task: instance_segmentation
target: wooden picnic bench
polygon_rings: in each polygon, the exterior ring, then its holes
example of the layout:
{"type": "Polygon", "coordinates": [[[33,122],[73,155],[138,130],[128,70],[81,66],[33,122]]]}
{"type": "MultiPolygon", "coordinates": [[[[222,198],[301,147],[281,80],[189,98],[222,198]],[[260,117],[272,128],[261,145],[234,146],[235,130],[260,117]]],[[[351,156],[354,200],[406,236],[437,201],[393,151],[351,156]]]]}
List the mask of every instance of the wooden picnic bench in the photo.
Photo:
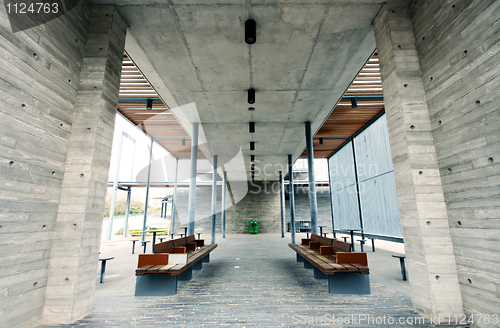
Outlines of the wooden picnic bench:
{"type": "Polygon", "coordinates": [[[302,239],[301,244],[289,243],[289,247],[293,249],[296,253],[298,262],[303,262],[305,269],[314,269],[314,278],[319,279],[328,279],[329,294],[370,294],[369,272],[366,253],[358,252],[351,252],[351,244],[344,242],[312,234],[310,239],[302,239]]]}
{"type": "Polygon", "coordinates": [[[209,258],[210,252],[216,248],[217,244],[204,245],[204,240],[196,240],[194,235],[189,236],[155,244],[153,248],[153,254],[140,254],[136,271],[136,283],[135,296],[162,296],[175,295],[177,292],[177,280],[188,280],[192,279],[192,270],[201,270],[203,263],[209,262],[209,258]]]}

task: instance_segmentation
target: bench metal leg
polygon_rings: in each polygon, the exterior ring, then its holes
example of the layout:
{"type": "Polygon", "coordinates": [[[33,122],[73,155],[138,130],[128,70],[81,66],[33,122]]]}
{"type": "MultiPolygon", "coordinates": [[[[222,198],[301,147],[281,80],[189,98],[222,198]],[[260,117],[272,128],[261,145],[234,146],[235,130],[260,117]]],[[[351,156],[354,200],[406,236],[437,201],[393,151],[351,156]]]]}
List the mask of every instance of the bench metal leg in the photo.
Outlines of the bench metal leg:
{"type": "Polygon", "coordinates": [[[313,265],[306,260],[304,262],[304,268],[307,269],[313,269],[314,267],[313,265]]]}
{"type": "Polygon", "coordinates": [[[142,276],[136,276],[136,281],[135,296],[169,296],[177,294],[177,276],[172,276],[167,273],[163,274],[150,274],[142,276]]]}
{"type": "Polygon", "coordinates": [[[99,282],[102,283],[103,283],[104,273],[105,275],[106,260],[101,260],[101,265],[100,278],[99,282]]]}
{"type": "Polygon", "coordinates": [[[336,273],[328,276],[329,294],[370,294],[369,274],[351,273],[336,273]]]}
{"type": "Polygon", "coordinates": [[[299,262],[304,262],[304,258],[300,255],[297,253],[296,252],[296,256],[297,262],[301,263],[299,262]]]}
{"type": "Polygon", "coordinates": [[[360,244],[361,253],[362,252],[364,252],[364,248],[365,240],[359,240],[360,244]]]}
{"type": "Polygon", "coordinates": [[[132,240],[132,254],[134,254],[135,248],[135,244],[136,240],[132,240]]]}
{"type": "Polygon", "coordinates": [[[203,261],[199,260],[201,261],[196,262],[193,266],[193,269],[196,270],[202,270],[203,265],[203,261]]]}
{"type": "Polygon", "coordinates": [[[183,280],[183,281],[187,280],[191,280],[192,278],[192,274],[193,268],[191,267],[184,272],[178,276],[178,280],[183,280]]]}
{"type": "Polygon", "coordinates": [[[204,257],[203,257],[202,261],[204,262],[202,263],[209,263],[210,261],[210,254],[208,254],[204,257]]]}
{"type": "Polygon", "coordinates": [[[407,281],[406,271],[405,266],[405,259],[403,258],[399,258],[400,262],[401,271],[402,275],[402,279],[403,281],[407,281]]]}
{"type": "Polygon", "coordinates": [[[314,278],[317,279],[327,279],[328,277],[327,275],[322,272],[318,269],[314,267],[314,278]]]}

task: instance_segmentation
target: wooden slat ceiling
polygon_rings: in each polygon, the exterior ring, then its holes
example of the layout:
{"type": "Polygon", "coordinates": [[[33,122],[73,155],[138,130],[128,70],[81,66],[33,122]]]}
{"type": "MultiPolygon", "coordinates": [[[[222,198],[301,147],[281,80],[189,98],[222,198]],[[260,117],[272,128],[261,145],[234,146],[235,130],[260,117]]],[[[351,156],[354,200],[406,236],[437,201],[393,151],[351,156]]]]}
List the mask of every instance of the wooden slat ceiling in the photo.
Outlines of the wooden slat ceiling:
{"type": "MultiPolygon", "coordinates": [[[[375,54],[360,72],[343,98],[337,105],[316,135],[313,142],[315,158],[324,158],[328,157],[337,150],[354,135],[368,124],[384,110],[384,104],[381,98],[382,92],[381,79],[377,54],[375,54]],[[349,98],[357,96],[357,107],[353,108],[349,98]],[[364,99],[364,97],[374,96],[381,99],[364,99]],[[321,145],[319,138],[323,138],[321,145]]],[[[125,54],[124,58],[120,89],[120,100],[118,104],[118,110],[133,123],[153,138],[186,138],[186,140],[158,141],[162,146],[179,159],[189,159],[191,143],[187,134],[171,114],[168,107],[159,98],[156,92],[131,60],[125,54]],[[146,109],[147,98],[155,99],[151,110],[146,109]]],[[[199,151],[198,158],[204,158],[203,154],[199,151]]],[[[306,158],[305,150],[301,157],[306,158]]]]}
{"type": "MultiPolygon", "coordinates": [[[[149,135],[154,138],[176,138],[180,139],[185,138],[184,142],[181,140],[157,141],[161,145],[176,157],[180,159],[189,159],[191,143],[190,138],[181,126],[171,114],[168,107],[161,100],[156,92],[140,71],[128,57],[124,54],[119,96],[118,111],[149,135]],[[153,99],[153,105],[151,110],[146,109],[147,99],[153,99]]],[[[204,155],[199,150],[198,157],[204,159],[204,155]]]]}
{"type": "MultiPolygon", "coordinates": [[[[337,105],[313,139],[314,155],[317,158],[324,158],[328,157],[341,147],[345,143],[368,124],[382,112],[384,111],[384,103],[382,99],[382,86],[378,58],[376,53],[360,72],[347,91],[343,98],[337,105]],[[350,98],[357,95],[357,108],[352,107],[350,98]],[[319,138],[324,138],[321,146],[319,138]],[[371,96],[375,98],[362,99],[371,96]]],[[[300,157],[307,158],[306,150],[300,157]]]]}

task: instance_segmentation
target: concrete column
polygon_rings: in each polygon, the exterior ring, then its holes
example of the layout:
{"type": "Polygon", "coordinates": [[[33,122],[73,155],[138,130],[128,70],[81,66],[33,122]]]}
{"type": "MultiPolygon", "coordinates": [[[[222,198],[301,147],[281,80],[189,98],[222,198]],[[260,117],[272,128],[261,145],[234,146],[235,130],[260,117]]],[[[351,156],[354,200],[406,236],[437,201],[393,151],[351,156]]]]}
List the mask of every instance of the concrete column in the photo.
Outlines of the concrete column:
{"type": "Polygon", "coordinates": [[[194,235],[195,225],[195,220],[196,198],[196,183],[197,165],[198,145],[198,141],[199,123],[194,122],[192,128],[193,128],[192,133],[191,159],[191,168],[189,189],[188,212],[188,226],[187,235],[194,235]]]}
{"type": "Polygon", "coordinates": [[[225,238],[226,236],[226,205],[227,189],[226,185],[227,181],[227,174],[225,170],[223,174],[222,191],[222,237],[225,238]]]}
{"type": "Polygon", "coordinates": [[[463,313],[462,302],[457,275],[457,271],[447,212],[431,127],[426,99],[409,11],[406,4],[388,4],[382,8],[374,23],[375,32],[382,77],[385,106],[399,207],[404,238],[412,301],[415,310],[431,316],[463,313]]]}
{"type": "Polygon", "coordinates": [[[311,122],[305,122],[306,147],[307,149],[308,174],[309,180],[309,195],[310,205],[311,227],[311,232],[318,235],[318,221],[317,200],[315,180],[314,161],[313,142],[313,138],[311,130],[311,122]]]}
{"type": "Polygon", "coordinates": [[[284,207],[285,203],[284,194],[284,185],[283,172],[279,171],[280,194],[280,204],[281,224],[281,237],[284,238],[285,236],[285,211],[284,207]]]}
{"type": "Polygon", "coordinates": [[[211,244],[215,244],[216,219],[216,215],[217,211],[216,207],[217,193],[217,155],[213,155],[213,170],[212,191],[212,197],[211,218],[211,244]]]}
{"type": "Polygon", "coordinates": [[[175,226],[176,210],[177,194],[178,176],[178,172],[179,160],[180,159],[176,158],[176,166],[175,173],[174,188],[172,209],[172,213],[171,232],[170,230],[171,233],[175,233],[175,226]]]}
{"type": "Polygon", "coordinates": [[[131,192],[132,188],[130,187],[128,187],[127,192],[127,196],[126,209],[124,227],[124,234],[123,232],[124,237],[127,237],[128,235],[128,222],[130,210],[131,196],[131,192]]]}
{"type": "Polygon", "coordinates": [[[289,194],[290,214],[290,218],[291,242],[295,244],[295,211],[294,196],[293,175],[293,168],[292,155],[288,155],[288,161],[289,183],[289,194]]]}
{"type": "Polygon", "coordinates": [[[126,25],[113,6],[96,6],[92,7],[88,37],[85,48],[81,75],[74,109],[61,193],[53,237],[44,306],[43,321],[48,322],[69,324],[91,313],[93,304],[104,210],[113,135],[126,31],[126,25]]]}

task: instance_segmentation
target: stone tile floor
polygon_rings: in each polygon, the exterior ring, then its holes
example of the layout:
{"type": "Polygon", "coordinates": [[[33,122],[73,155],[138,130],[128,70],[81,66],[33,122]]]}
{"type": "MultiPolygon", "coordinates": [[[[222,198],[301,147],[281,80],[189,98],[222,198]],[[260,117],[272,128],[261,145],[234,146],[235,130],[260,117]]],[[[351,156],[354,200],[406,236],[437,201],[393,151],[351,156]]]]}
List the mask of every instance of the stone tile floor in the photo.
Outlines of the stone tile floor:
{"type": "MultiPolygon", "coordinates": [[[[210,263],[203,264],[203,271],[193,271],[193,280],[178,282],[178,295],[167,297],[134,297],[135,279],[134,272],[140,247],[136,247],[136,255],[131,255],[131,242],[122,238],[103,242],[101,246],[101,256],[115,256],[114,260],[108,262],[104,284],[97,283],[93,313],[71,325],[41,325],[41,327],[248,327],[256,326],[269,327],[312,327],[316,326],[339,327],[435,327],[431,322],[411,309],[409,283],[401,280],[399,261],[390,255],[404,253],[403,245],[376,240],[376,252],[371,252],[371,246],[365,247],[369,257],[371,295],[329,295],[326,280],[314,280],[312,270],[304,269],[302,264],[296,262],[295,252],[288,247],[289,234],[283,239],[274,234],[229,235],[224,239],[217,235],[218,248],[211,254],[210,263]]],[[[297,234],[297,241],[306,235],[297,234]]],[[[204,235],[205,240],[210,240],[210,236],[204,235]]]]}

